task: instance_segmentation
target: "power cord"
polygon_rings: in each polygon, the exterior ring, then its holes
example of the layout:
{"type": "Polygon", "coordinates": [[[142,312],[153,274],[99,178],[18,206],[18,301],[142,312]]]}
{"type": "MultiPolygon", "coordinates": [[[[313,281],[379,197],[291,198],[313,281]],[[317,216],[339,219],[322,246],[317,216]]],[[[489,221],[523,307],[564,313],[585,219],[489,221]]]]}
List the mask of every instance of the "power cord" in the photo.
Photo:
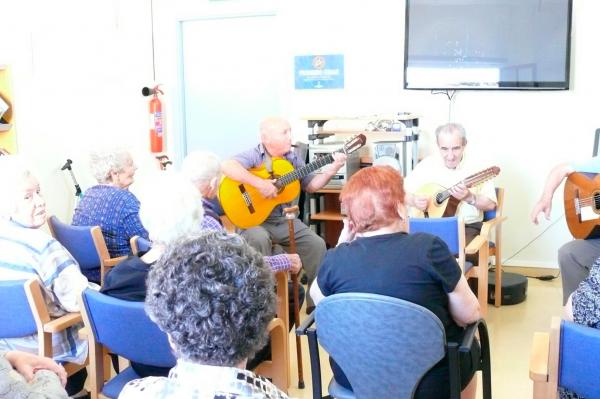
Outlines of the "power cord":
{"type": "MultiPolygon", "coordinates": [[[[513,254],[509,257],[503,260],[503,262],[507,262],[519,254],[540,238],[547,231],[565,217],[564,213],[549,225],[541,232],[532,239],[513,254]]],[[[525,275],[525,277],[537,279],[541,281],[552,281],[560,276],[560,269],[557,274],[558,275],[553,275],[549,274],[540,276],[535,276],[525,275]]],[[[490,268],[489,271],[495,271],[495,268],[490,268]]]]}

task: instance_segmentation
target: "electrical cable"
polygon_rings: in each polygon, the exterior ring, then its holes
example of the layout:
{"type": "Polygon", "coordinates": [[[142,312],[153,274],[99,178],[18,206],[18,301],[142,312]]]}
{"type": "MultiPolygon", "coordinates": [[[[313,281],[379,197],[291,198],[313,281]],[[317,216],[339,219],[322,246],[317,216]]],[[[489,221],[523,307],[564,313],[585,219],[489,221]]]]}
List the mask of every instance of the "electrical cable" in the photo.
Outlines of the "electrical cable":
{"type": "Polygon", "coordinates": [[[448,110],[448,121],[452,121],[452,110],[453,100],[456,94],[456,90],[431,90],[431,94],[435,95],[438,94],[445,94],[447,97],[449,101],[448,110]]]}
{"type": "MultiPolygon", "coordinates": [[[[527,248],[536,241],[547,231],[557,223],[565,217],[564,213],[556,219],[541,232],[514,253],[509,257],[503,260],[502,262],[505,263],[513,258],[527,248]]],[[[525,277],[530,278],[534,278],[543,281],[552,281],[560,276],[560,269],[557,275],[549,275],[535,276],[525,275],[525,277]]],[[[490,268],[489,271],[494,271],[496,268],[490,268]]]]}

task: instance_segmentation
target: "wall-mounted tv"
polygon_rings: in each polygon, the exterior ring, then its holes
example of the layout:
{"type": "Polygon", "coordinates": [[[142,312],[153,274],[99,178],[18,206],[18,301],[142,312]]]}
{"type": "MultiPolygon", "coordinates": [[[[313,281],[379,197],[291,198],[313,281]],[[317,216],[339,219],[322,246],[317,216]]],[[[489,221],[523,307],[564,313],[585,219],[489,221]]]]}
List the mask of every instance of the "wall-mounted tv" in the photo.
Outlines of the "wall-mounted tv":
{"type": "Polygon", "coordinates": [[[569,88],[569,73],[572,0],[406,0],[405,32],[404,89],[433,89],[446,90],[465,89],[560,90],[569,88]]]}

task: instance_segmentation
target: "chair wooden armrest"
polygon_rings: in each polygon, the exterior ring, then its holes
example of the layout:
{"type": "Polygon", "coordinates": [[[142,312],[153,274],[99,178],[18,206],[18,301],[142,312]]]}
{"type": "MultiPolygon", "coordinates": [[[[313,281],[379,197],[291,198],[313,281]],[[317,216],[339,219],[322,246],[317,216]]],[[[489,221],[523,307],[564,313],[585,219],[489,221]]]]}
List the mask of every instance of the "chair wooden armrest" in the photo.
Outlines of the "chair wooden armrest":
{"type": "Polygon", "coordinates": [[[280,318],[284,323],[287,332],[289,329],[289,311],[288,278],[288,271],[277,271],[275,275],[277,298],[277,303],[276,312],[277,318],[280,318]]]}
{"type": "Polygon", "coordinates": [[[49,322],[45,323],[43,327],[44,332],[53,333],[62,331],[68,327],[72,326],[83,321],[80,312],[75,313],[68,313],[58,318],[54,319],[49,322]]]}
{"type": "Polygon", "coordinates": [[[474,254],[480,251],[483,247],[488,245],[488,241],[487,237],[482,234],[481,234],[472,239],[473,240],[466,246],[465,250],[465,254],[474,254]]]}
{"type": "Polygon", "coordinates": [[[254,371],[258,374],[272,379],[273,383],[281,390],[287,394],[290,383],[289,346],[289,339],[286,324],[281,318],[278,317],[271,320],[267,328],[271,339],[271,361],[264,361],[258,365],[254,371]]]}
{"type": "Polygon", "coordinates": [[[548,365],[549,343],[550,336],[549,333],[539,332],[535,332],[533,338],[529,364],[529,375],[531,380],[536,381],[548,382],[548,365]]]}
{"type": "Polygon", "coordinates": [[[509,218],[506,216],[500,216],[483,222],[482,225],[481,232],[480,234],[488,238],[489,239],[492,228],[493,228],[502,223],[509,218]]]}
{"type": "Polygon", "coordinates": [[[126,257],[128,256],[120,256],[120,257],[104,259],[104,263],[105,267],[113,267],[115,266],[122,261],[128,258],[126,257]]]}
{"type": "Polygon", "coordinates": [[[88,340],[90,332],[87,326],[84,326],[78,330],[78,335],[79,339],[84,340],[88,340]]]}
{"type": "Polygon", "coordinates": [[[529,376],[533,383],[533,398],[538,399],[557,398],[558,378],[558,371],[560,336],[560,329],[561,319],[557,317],[552,317],[550,333],[535,332],[533,337],[532,348],[530,356],[529,372],[529,376]]]}

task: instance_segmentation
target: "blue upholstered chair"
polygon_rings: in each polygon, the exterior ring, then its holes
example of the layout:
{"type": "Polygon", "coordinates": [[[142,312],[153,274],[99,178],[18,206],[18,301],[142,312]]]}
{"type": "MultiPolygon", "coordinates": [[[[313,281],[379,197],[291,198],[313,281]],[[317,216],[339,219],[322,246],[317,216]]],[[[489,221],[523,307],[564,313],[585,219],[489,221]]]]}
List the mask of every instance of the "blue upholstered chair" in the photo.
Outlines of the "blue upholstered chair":
{"type": "Polygon", "coordinates": [[[600,357],[600,330],[553,317],[552,320],[550,333],[535,332],[534,336],[530,361],[530,377],[533,381],[533,397],[537,399],[546,398],[557,398],[557,391],[559,387],[575,392],[580,396],[586,398],[600,398],[600,370],[597,365],[597,361],[600,357]]]}
{"type": "Polygon", "coordinates": [[[177,361],[171,351],[167,336],[144,312],[144,302],[131,302],[111,297],[87,288],[82,294],[82,315],[88,333],[90,366],[91,370],[90,386],[93,398],[99,395],[110,398],[117,398],[125,383],[141,377],[130,367],[123,370],[110,380],[106,381],[110,368],[106,354],[110,352],[136,362],[159,367],[174,367],[177,361]]]}
{"type": "Polygon", "coordinates": [[[102,232],[99,226],[75,226],[63,223],[55,216],[51,216],[47,219],[52,236],[64,246],[68,250],[78,263],[82,272],[89,280],[97,283],[101,283],[104,275],[109,268],[115,265],[126,257],[110,258],[102,232]]]}
{"type": "MultiPolygon", "coordinates": [[[[0,330],[0,338],[18,338],[38,334],[38,355],[53,358],[52,345],[52,333],[58,333],[82,321],[81,315],[77,313],[69,313],[53,320],[50,316],[37,278],[28,280],[0,281],[0,330]]],[[[65,362],[64,366],[68,374],[71,375],[85,366],[65,362]]]]}
{"type": "Polygon", "coordinates": [[[385,398],[406,399],[411,398],[422,376],[448,353],[450,364],[450,381],[453,398],[460,398],[460,377],[458,363],[458,351],[469,351],[475,331],[479,331],[482,350],[482,359],[478,368],[482,370],[484,399],[491,398],[491,381],[488,337],[485,322],[481,320],[469,326],[462,344],[446,342],[444,327],[438,318],[427,309],[407,301],[380,295],[361,293],[334,294],[323,299],[312,313],[297,330],[297,335],[308,335],[312,375],[313,399],[322,398],[320,363],[318,344],[322,346],[344,371],[352,386],[354,393],[337,384],[333,378],[328,387],[329,396],[341,399],[352,398],[385,398]],[[316,320],[316,328],[311,326],[316,320]]]}
{"type": "Polygon", "coordinates": [[[409,233],[423,232],[438,236],[446,243],[451,253],[455,255],[460,266],[467,278],[477,278],[477,295],[480,306],[480,310],[483,317],[487,316],[488,280],[488,272],[487,268],[488,262],[489,246],[487,237],[482,235],[478,235],[470,242],[468,246],[465,246],[465,228],[462,219],[455,216],[453,217],[431,218],[417,218],[413,217],[409,218],[409,233]],[[478,252],[478,266],[474,266],[469,262],[465,260],[465,254],[474,254],[478,252]]]}
{"type": "Polygon", "coordinates": [[[131,249],[133,255],[136,256],[141,253],[144,253],[150,250],[152,246],[152,242],[149,240],[142,237],[136,235],[136,236],[131,237],[130,241],[130,245],[131,249]]]}

